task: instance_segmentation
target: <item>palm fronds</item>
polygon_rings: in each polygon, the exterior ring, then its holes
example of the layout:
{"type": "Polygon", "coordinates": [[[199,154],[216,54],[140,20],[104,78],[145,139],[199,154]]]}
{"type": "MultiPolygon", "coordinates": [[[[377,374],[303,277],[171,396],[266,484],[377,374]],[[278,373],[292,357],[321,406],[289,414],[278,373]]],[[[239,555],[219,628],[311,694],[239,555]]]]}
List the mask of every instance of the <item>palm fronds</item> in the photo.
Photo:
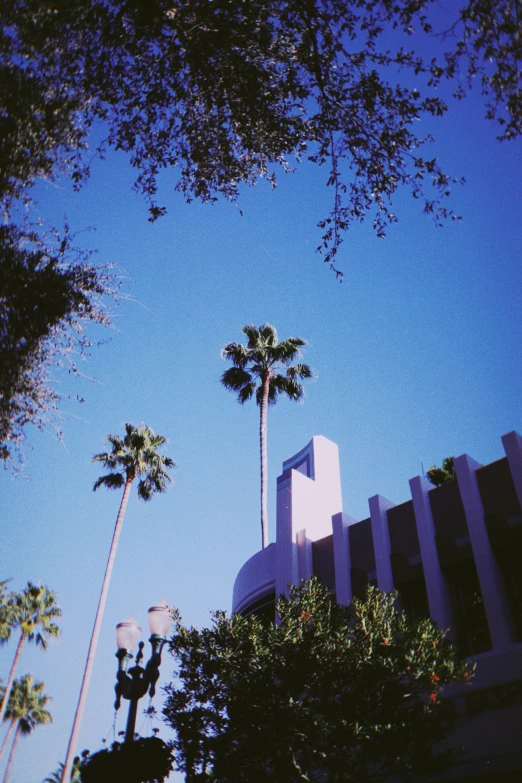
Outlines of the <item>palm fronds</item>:
{"type": "Polygon", "coordinates": [[[127,422],[125,428],[125,438],[113,435],[107,436],[107,441],[112,447],[111,451],[98,454],[93,457],[93,462],[100,462],[111,471],[96,480],[93,488],[95,492],[101,485],[108,489],[119,489],[129,480],[139,479],[138,488],[138,496],[144,500],[150,499],[154,493],[164,491],[171,479],[167,471],[175,466],[174,461],[170,458],[160,454],[158,449],[168,441],[165,437],[156,433],[149,426],[141,424],[137,427],[127,422]]]}

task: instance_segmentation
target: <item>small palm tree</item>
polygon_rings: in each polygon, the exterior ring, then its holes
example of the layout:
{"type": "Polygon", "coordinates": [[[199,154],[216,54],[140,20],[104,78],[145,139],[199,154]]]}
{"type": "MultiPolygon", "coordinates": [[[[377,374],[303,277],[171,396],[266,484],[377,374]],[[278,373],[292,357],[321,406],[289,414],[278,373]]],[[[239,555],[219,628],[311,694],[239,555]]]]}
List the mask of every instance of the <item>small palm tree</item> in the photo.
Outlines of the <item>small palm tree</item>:
{"type": "Polygon", "coordinates": [[[93,458],[93,462],[101,462],[110,472],[96,480],[93,488],[95,492],[101,486],[111,489],[123,488],[123,495],[117,517],[89,647],[83,679],[64,766],[63,777],[66,782],[70,778],[74,754],[88,690],[111,577],[117,548],[132,484],[137,480],[138,497],[145,501],[150,500],[154,494],[164,492],[171,479],[167,471],[175,466],[174,460],[160,454],[159,450],[166,442],[166,437],[157,434],[149,427],[143,424],[136,427],[128,423],[124,426],[126,433],[124,437],[109,435],[107,439],[111,447],[111,451],[98,454],[93,458]]]}
{"type": "Polygon", "coordinates": [[[0,708],[0,723],[3,719],[6,707],[23,646],[26,641],[35,643],[46,651],[49,637],[57,637],[61,633],[59,628],[53,621],[62,614],[56,602],[56,594],[44,586],[38,586],[29,582],[21,594],[14,593],[10,595],[7,603],[8,621],[11,628],[19,628],[20,636],[0,708]]]}
{"type": "Polygon", "coordinates": [[[232,362],[233,366],[223,373],[221,381],[225,388],[237,393],[237,401],[242,405],[255,394],[257,403],[260,408],[260,460],[261,482],[261,516],[262,548],[268,546],[267,450],[267,414],[268,406],[276,403],[278,394],[283,393],[291,399],[296,401],[302,398],[304,391],[299,379],[312,378],[312,372],[309,366],[301,363],[291,366],[291,362],[302,354],[300,350],[307,342],[297,337],[291,337],[279,343],[276,329],[271,324],[266,323],[258,328],[251,324],[245,325],[242,330],[247,337],[247,344],[229,343],[221,350],[222,357],[232,362]],[[285,374],[280,373],[281,368],[285,368],[285,374]]]}
{"type": "Polygon", "coordinates": [[[11,770],[19,738],[30,734],[37,726],[52,722],[52,716],[45,707],[51,699],[43,692],[44,682],[35,681],[33,675],[29,674],[18,680],[14,681],[5,714],[7,719],[11,720],[11,727],[15,729],[15,733],[2,783],[7,783],[11,770]]]}
{"type": "Polygon", "coordinates": [[[428,469],[426,474],[429,481],[436,486],[438,486],[449,481],[455,480],[456,476],[454,464],[454,457],[448,457],[443,460],[442,467],[434,466],[428,469]]]}
{"type": "MultiPolygon", "coordinates": [[[[63,776],[64,764],[60,762],[58,769],[52,772],[49,776],[44,779],[42,783],[63,783],[64,779],[63,776]]],[[[73,763],[72,773],[69,783],[81,783],[80,771],[80,767],[82,759],[80,756],[76,756],[73,763]]],[[[88,755],[88,751],[84,751],[84,754],[88,755]]]]}

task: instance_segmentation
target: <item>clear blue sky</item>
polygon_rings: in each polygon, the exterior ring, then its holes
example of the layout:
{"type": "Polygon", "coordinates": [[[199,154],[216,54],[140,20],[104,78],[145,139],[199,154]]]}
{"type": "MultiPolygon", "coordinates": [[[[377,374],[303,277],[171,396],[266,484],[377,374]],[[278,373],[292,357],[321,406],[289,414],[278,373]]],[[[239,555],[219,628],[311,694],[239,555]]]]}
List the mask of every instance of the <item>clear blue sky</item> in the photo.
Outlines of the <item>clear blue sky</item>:
{"type": "MultiPolygon", "coordinates": [[[[146,609],[164,594],[190,624],[206,624],[211,609],[230,608],[232,585],[238,569],[259,547],[258,409],[252,404],[240,407],[218,381],[225,366],[218,352],[227,341],[242,339],[242,324],[272,322],[283,338],[295,334],[310,341],[305,356],[317,373],[302,406],[283,401],[269,415],[269,497],[272,537],[274,532],[275,482],[283,461],[305,445],[314,434],[322,434],[339,443],[345,512],[358,519],[368,516],[367,498],[379,492],[398,504],[408,499],[408,479],[448,455],[466,452],[482,463],[503,457],[500,436],[511,429],[522,430],[520,351],[522,333],[520,243],[522,191],[522,143],[497,144],[494,130],[482,117],[478,99],[462,103],[436,125],[437,143],[432,150],[450,172],[467,177],[467,185],[455,188],[451,205],[464,221],[437,230],[405,192],[394,202],[399,221],[382,241],[375,238],[369,224],[350,231],[338,259],[345,276],[341,286],[315,253],[320,234],[314,224],[328,212],[327,172],[304,166],[294,175],[282,177],[275,193],[262,184],[242,194],[240,208],[222,202],[213,206],[185,205],[180,196],[166,194],[170,214],[151,226],[142,199],[131,191],[133,174],[120,154],[94,164],[92,179],[80,194],[72,194],[68,185],[38,187],[41,212],[58,225],[66,214],[74,230],[96,225],[97,233],[79,235],[80,244],[99,249],[99,260],[117,262],[126,275],[125,288],[135,297],[117,308],[109,343],[95,350],[82,369],[97,381],[60,379],[60,390],[85,398],[84,404],[66,400],[65,446],[40,433],[30,433],[29,464],[24,478],[1,474],[0,547],[3,554],[2,578],[11,577],[14,590],[33,580],[57,591],[63,612],[63,637],[45,653],[26,647],[18,673],[32,672],[45,681],[55,722],[21,741],[11,783],[39,783],[64,757],[102,577],[120,497],[118,493],[91,492],[99,472],[90,457],[104,449],[105,434],[122,432],[124,422],[145,422],[169,438],[168,454],[178,462],[173,488],[147,505],[131,500],[118,553],[79,748],[99,749],[103,736],[112,741],[115,625],[132,612],[146,629],[146,609]]],[[[5,679],[14,650],[14,640],[0,651],[0,673],[5,679]]],[[[173,665],[165,654],[162,673],[169,675],[173,665]]],[[[121,709],[116,730],[123,729],[127,709],[121,709]]]]}

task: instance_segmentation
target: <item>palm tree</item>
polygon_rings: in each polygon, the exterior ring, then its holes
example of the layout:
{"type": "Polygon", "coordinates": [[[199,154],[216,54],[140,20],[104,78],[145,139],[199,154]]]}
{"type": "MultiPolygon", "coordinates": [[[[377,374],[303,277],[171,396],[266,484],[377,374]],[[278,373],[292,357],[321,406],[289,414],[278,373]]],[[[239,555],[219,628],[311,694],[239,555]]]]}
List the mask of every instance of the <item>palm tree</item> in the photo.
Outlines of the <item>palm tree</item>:
{"type": "Polygon", "coordinates": [[[454,464],[454,457],[451,456],[444,459],[441,468],[434,466],[427,470],[426,474],[429,481],[436,486],[438,486],[449,481],[455,480],[456,476],[454,464]]]}
{"type": "Polygon", "coordinates": [[[245,325],[242,330],[247,337],[247,344],[229,343],[222,349],[221,356],[231,361],[234,365],[223,373],[221,381],[225,388],[237,393],[237,401],[242,405],[255,394],[257,403],[260,407],[260,459],[261,481],[261,516],[262,548],[268,546],[267,461],[267,410],[269,405],[275,404],[278,394],[283,393],[296,402],[303,396],[304,390],[298,379],[313,377],[310,366],[300,363],[290,367],[290,362],[301,355],[300,349],[307,343],[299,337],[291,337],[279,343],[276,329],[269,323],[257,327],[251,324],[245,325]],[[287,370],[284,375],[279,372],[283,367],[287,370]]]}
{"type": "Polygon", "coordinates": [[[50,699],[47,695],[43,693],[44,683],[34,680],[33,675],[29,674],[13,682],[12,690],[6,710],[6,716],[11,722],[11,727],[15,729],[15,733],[2,783],[7,783],[11,770],[18,741],[21,735],[29,735],[36,726],[52,722],[52,716],[45,708],[50,699]]]}
{"type": "Polygon", "coordinates": [[[10,580],[0,581],[0,645],[6,643],[10,637],[12,628],[10,623],[9,598],[9,594],[5,592],[5,589],[10,580]]]}
{"type": "MultiPolygon", "coordinates": [[[[60,762],[58,769],[54,771],[43,780],[43,783],[63,783],[64,779],[63,776],[64,764],[60,762]]],[[[80,766],[83,758],[77,755],[74,760],[71,778],[69,783],[81,783],[80,772],[80,766]]],[[[88,755],[89,751],[84,751],[83,755],[88,755]]]]}
{"type": "Polygon", "coordinates": [[[48,638],[52,636],[57,637],[60,633],[59,627],[54,623],[54,619],[61,616],[61,611],[56,602],[56,594],[44,586],[38,586],[29,582],[21,594],[14,593],[10,595],[7,603],[8,621],[10,628],[20,628],[20,637],[0,707],[0,724],[3,719],[17,667],[24,643],[33,641],[43,649],[47,650],[48,638]]]}
{"type": "Polygon", "coordinates": [[[101,462],[110,472],[97,480],[92,488],[96,491],[101,485],[111,489],[123,488],[123,495],[116,521],[90,643],[78,702],[68,747],[63,774],[64,781],[68,781],[71,774],[75,748],[85,705],[88,690],[111,577],[118,543],[133,482],[138,479],[137,489],[138,497],[145,501],[149,501],[154,494],[164,492],[170,479],[167,470],[175,466],[173,460],[160,454],[158,450],[166,441],[165,437],[157,434],[150,428],[143,424],[136,427],[128,423],[125,426],[126,433],[124,437],[109,435],[107,439],[112,451],[98,454],[93,458],[93,462],[101,462]]]}

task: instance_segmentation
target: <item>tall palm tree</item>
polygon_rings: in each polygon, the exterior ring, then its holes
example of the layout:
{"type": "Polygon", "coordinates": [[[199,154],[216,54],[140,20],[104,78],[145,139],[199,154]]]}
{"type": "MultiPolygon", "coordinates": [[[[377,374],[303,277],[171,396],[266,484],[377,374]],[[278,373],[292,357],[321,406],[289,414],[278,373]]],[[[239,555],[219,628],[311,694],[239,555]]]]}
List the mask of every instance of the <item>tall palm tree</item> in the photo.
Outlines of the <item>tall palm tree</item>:
{"type": "Polygon", "coordinates": [[[37,726],[52,722],[52,716],[45,708],[50,699],[43,691],[44,682],[35,681],[33,675],[29,674],[18,680],[14,681],[5,714],[11,722],[11,727],[15,728],[15,733],[2,783],[7,783],[9,778],[19,738],[32,732],[37,726]]]}
{"type": "Polygon", "coordinates": [[[26,641],[30,642],[34,641],[46,651],[49,637],[57,637],[60,633],[59,627],[55,624],[54,619],[61,616],[61,611],[56,602],[56,594],[44,586],[38,586],[29,582],[21,594],[12,593],[7,601],[8,620],[9,626],[20,629],[20,636],[0,708],[0,724],[3,719],[22,649],[26,641]]]}
{"type": "Polygon", "coordinates": [[[160,454],[158,449],[166,443],[166,437],[157,434],[149,427],[143,424],[136,427],[128,423],[124,426],[126,433],[124,437],[109,435],[107,439],[112,451],[98,454],[93,458],[93,462],[100,462],[111,471],[96,481],[93,488],[95,492],[101,486],[111,489],[123,488],[123,495],[116,521],[90,643],[78,702],[68,747],[63,773],[64,782],[69,780],[73,764],[74,754],[88,690],[111,577],[118,543],[133,482],[138,479],[137,489],[138,497],[145,501],[150,500],[154,494],[164,492],[171,479],[167,471],[175,466],[172,459],[160,454]]]}
{"type": "Polygon", "coordinates": [[[221,381],[225,388],[237,393],[237,401],[242,405],[255,394],[256,401],[260,408],[260,460],[261,482],[261,516],[262,548],[268,546],[267,455],[267,414],[268,406],[275,403],[279,394],[283,393],[291,399],[296,401],[302,398],[304,391],[298,380],[312,377],[312,372],[309,366],[301,363],[291,366],[290,362],[302,355],[300,350],[307,342],[297,337],[291,337],[279,343],[276,329],[270,324],[266,323],[258,328],[252,324],[245,325],[242,330],[247,337],[247,344],[229,343],[222,349],[221,356],[234,364],[222,374],[221,381]],[[285,375],[279,371],[285,367],[285,375]]]}

